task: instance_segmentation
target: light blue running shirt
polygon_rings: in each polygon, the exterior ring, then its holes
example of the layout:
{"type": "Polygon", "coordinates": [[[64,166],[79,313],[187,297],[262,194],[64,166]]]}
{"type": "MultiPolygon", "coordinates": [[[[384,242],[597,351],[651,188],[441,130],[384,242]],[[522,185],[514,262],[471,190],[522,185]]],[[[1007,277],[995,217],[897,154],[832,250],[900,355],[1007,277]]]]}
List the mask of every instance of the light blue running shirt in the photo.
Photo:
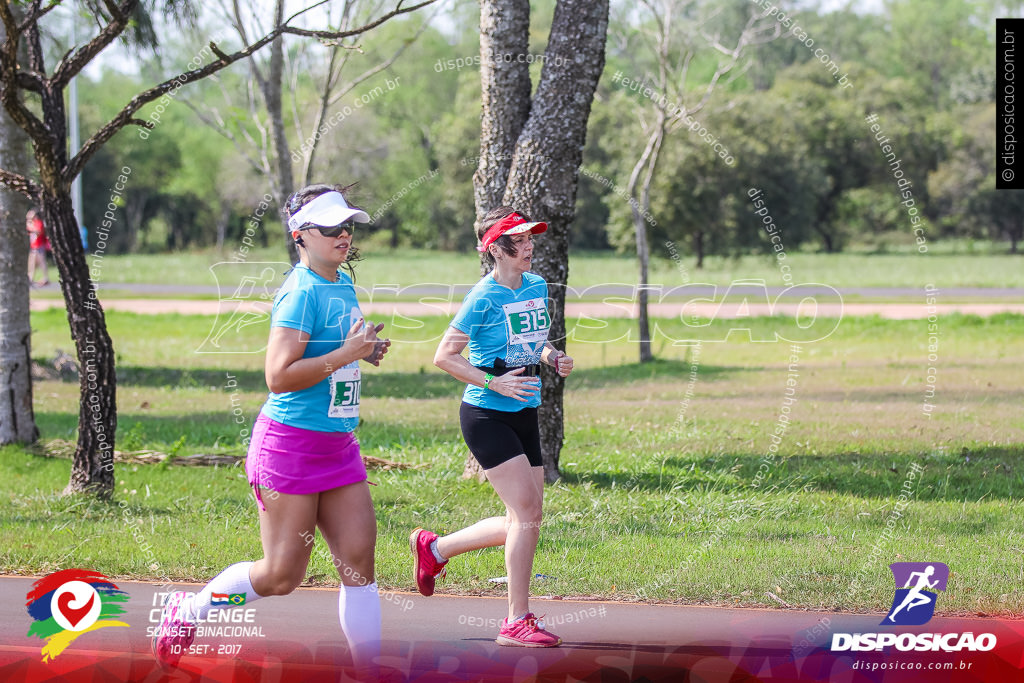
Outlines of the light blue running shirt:
{"type": "MultiPolygon", "coordinates": [[[[472,365],[494,367],[496,359],[501,359],[510,367],[539,364],[550,328],[550,319],[547,308],[547,284],[539,275],[525,272],[519,289],[513,290],[497,283],[491,274],[484,276],[467,294],[460,309],[450,325],[471,337],[468,345],[469,361],[472,365]]],[[[528,407],[537,407],[541,404],[539,376],[537,382],[538,392],[523,402],[471,384],[464,390],[463,401],[474,406],[514,413],[528,407]]]]}
{"type": "MultiPolygon", "coordinates": [[[[342,345],[352,323],[362,317],[351,278],[341,271],[337,283],[327,280],[300,263],[295,266],[275,296],[271,317],[271,327],[283,327],[299,330],[310,335],[302,358],[321,356],[342,345]]],[[[270,393],[261,411],[267,417],[289,426],[321,432],[353,432],[357,426],[361,381],[358,361],[354,361],[309,388],[292,392],[270,393]]]]}

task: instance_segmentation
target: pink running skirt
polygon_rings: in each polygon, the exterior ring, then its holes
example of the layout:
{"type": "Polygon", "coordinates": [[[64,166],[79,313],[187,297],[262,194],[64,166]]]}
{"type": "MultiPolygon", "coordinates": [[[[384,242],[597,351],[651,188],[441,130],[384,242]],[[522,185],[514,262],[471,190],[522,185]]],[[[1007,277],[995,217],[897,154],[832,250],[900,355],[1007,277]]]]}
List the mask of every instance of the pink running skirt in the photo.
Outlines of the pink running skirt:
{"type": "Polygon", "coordinates": [[[367,480],[367,475],[357,440],[351,432],[320,432],[289,426],[273,420],[261,413],[254,425],[245,465],[248,481],[253,487],[260,510],[266,509],[261,496],[260,488],[285,494],[302,495],[321,492],[367,480]]]}

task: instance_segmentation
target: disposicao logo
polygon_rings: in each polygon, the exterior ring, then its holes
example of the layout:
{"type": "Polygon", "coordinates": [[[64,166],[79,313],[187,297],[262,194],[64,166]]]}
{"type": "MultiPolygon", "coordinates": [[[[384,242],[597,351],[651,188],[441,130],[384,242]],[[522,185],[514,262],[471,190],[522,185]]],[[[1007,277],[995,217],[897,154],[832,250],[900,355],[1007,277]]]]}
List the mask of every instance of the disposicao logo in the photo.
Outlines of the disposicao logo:
{"type": "MultiPolygon", "coordinates": [[[[949,575],[949,566],[938,562],[903,563],[890,564],[896,587],[892,606],[880,625],[913,626],[925,624],[933,618],[937,596],[936,591],[945,591],[949,575]]],[[[976,636],[972,632],[956,633],[833,633],[831,651],[882,651],[887,647],[894,646],[901,651],[942,651],[946,652],[973,651],[989,651],[996,646],[996,636],[990,633],[983,633],[976,636]]]]}
{"type": "Polygon", "coordinates": [[[921,625],[926,623],[933,617],[937,595],[932,589],[945,592],[949,574],[948,566],[942,563],[918,563],[905,562],[891,564],[890,568],[893,573],[896,587],[893,603],[887,616],[880,625],[921,625]]]}
{"type": "Polygon", "coordinates": [[[27,634],[47,641],[41,651],[44,662],[56,658],[77,638],[86,633],[110,626],[129,627],[127,623],[110,618],[125,612],[123,604],[130,597],[100,573],[84,569],[68,569],[56,572],[36,581],[27,596],[26,606],[29,614],[34,620],[27,634]]]}

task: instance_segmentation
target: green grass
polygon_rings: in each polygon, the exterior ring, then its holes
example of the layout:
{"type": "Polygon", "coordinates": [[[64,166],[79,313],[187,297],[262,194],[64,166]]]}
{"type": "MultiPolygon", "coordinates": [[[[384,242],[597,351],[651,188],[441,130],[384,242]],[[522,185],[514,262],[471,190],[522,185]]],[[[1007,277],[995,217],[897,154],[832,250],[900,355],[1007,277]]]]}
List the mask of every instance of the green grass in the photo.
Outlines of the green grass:
{"type": "MultiPolygon", "coordinates": [[[[1024,379],[1018,356],[1024,316],[941,317],[934,417],[922,416],[927,345],[925,322],[847,317],[827,340],[801,346],[796,404],[775,458],[765,459],[783,403],[789,352],[786,344],[705,343],[700,350],[661,344],[657,363],[639,365],[628,342],[569,345],[579,369],[567,382],[563,481],[546,489],[545,522],[534,570],[558,578],[536,585],[535,593],[715,604],[777,606],[767,591],[797,607],[880,611],[889,606],[893,587],[887,564],[897,561],[942,561],[953,571],[939,608],[946,613],[1020,613],[1024,509],[1021,505],[1024,379]],[[894,505],[913,465],[924,469],[910,484],[910,502],[897,518],[894,505]],[[692,363],[697,367],[690,398],[685,403],[692,363]],[[890,537],[885,534],[889,519],[898,521],[890,537]]],[[[81,565],[118,577],[205,581],[232,561],[260,556],[257,517],[241,467],[191,468],[119,465],[114,503],[61,496],[71,463],[10,447],[0,450],[0,572],[34,574],[81,565]]],[[[416,334],[395,344],[386,367],[366,371],[360,439],[365,453],[430,468],[413,471],[370,472],[379,523],[377,562],[381,587],[410,589],[407,534],[417,524],[447,532],[501,511],[491,488],[459,479],[466,452],[455,419],[461,386],[431,367],[430,358],[445,319],[428,319],[416,334]]],[[[196,354],[213,321],[201,316],[144,316],[110,313],[108,319],[119,357],[119,444],[178,452],[243,453],[242,438],[265,397],[261,354],[196,354]],[[246,424],[234,423],[233,405],[243,408],[246,424]],[[228,372],[238,381],[237,394],[225,387],[228,372]]],[[[77,384],[46,380],[35,385],[36,412],[43,439],[75,439],[77,384]]],[[[486,579],[505,574],[501,551],[486,549],[452,561],[442,592],[503,594],[486,579]]],[[[68,344],[62,312],[33,313],[34,355],[39,359],[68,344]]],[[[320,540],[308,573],[315,583],[332,583],[334,574],[320,540]]],[[[766,332],[779,322],[760,318],[753,327],[766,332]]],[[[266,331],[253,324],[252,340],[259,343],[266,331]]]]}
{"type": "MultiPolygon", "coordinates": [[[[943,287],[1024,287],[1021,257],[1006,254],[1004,248],[952,241],[937,243],[924,256],[909,248],[883,253],[850,252],[838,254],[791,252],[787,261],[792,269],[793,283],[821,283],[837,287],[884,287],[921,288],[927,283],[936,283],[943,287]]],[[[102,262],[99,279],[107,288],[118,283],[149,283],[216,286],[215,271],[240,272],[258,262],[282,263],[279,272],[286,270],[284,249],[267,247],[248,254],[248,265],[213,266],[231,260],[232,250],[221,253],[211,250],[153,255],[106,256],[102,262]]],[[[357,265],[357,284],[371,291],[375,286],[394,285],[401,287],[427,283],[475,283],[479,269],[477,255],[403,249],[399,250],[368,250],[363,261],[357,265]]],[[[685,256],[678,266],[659,245],[654,245],[649,282],[671,288],[689,282],[714,284],[724,287],[736,280],[762,279],[772,287],[784,286],[774,258],[767,255],[751,255],[734,258],[714,256],[707,258],[705,268],[699,271],[693,268],[693,259],[685,256]]],[[[569,286],[577,290],[604,283],[636,284],[639,275],[635,257],[608,253],[571,252],[569,268],[569,286]]]]}

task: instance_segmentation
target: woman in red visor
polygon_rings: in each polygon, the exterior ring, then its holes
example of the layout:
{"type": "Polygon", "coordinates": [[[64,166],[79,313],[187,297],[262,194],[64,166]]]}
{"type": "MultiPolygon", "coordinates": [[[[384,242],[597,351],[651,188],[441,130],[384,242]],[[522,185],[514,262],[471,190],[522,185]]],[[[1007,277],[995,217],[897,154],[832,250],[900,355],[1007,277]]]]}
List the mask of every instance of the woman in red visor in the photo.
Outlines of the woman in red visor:
{"type": "Polygon", "coordinates": [[[493,269],[470,290],[435,353],[434,364],[467,385],[460,409],[460,422],[466,444],[485,472],[487,478],[506,507],[505,516],[492,517],[442,537],[423,529],[415,529],[410,538],[418,590],[424,595],[433,595],[435,580],[450,558],[468,551],[504,545],[508,582],[508,613],[501,625],[496,641],[502,645],[528,647],[553,647],[561,643],[529,609],[529,586],[542,517],[543,473],[537,410],[540,403],[540,362],[553,366],[562,378],[573,370],[573,360],[547,342],[550,320],[547,308],[547,283],[531,271],[534,236],[548,229],[544,222],[532,222],[510,207],[498,207],[487,214],[478,231],[479,249],[493,269]]]}

